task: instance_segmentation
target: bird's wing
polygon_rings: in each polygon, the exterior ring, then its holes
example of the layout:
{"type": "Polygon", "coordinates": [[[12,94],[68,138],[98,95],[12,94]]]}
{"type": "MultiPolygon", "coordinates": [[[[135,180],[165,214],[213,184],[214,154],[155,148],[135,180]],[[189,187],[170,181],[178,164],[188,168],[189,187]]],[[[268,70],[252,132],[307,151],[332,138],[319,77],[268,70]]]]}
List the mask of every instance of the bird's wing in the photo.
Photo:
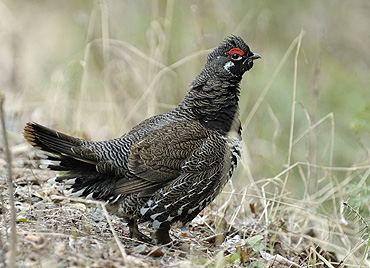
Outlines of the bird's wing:
{"type": "Polygon", "coordinates": [[[128,165],[129,171],[138,177],[153,182],[162,182],[173,179],[179,175],[182,167],[187,159],[202,145],[209,135],[209,131],[198,122],[194,121],[190,122],[179,122],[168,125],[160,129],[152,131],[143,138],[131,146],[128,161],[128,165]]]}
{"type": "Polygon", "coordinates": [[[145,137],[133,144],[130,148],[130,153],[128,159],[128,170],[138,179],[117,182],[115,193],[131,193],[146,190],[147,193],[151,193],[162,187],[180,175],[181,170],[192,157],[199,149],[209,137],[210,132],[197,121],[188,122],[178,122],[167,125],[160,129],[149,132],[145,137]]]}

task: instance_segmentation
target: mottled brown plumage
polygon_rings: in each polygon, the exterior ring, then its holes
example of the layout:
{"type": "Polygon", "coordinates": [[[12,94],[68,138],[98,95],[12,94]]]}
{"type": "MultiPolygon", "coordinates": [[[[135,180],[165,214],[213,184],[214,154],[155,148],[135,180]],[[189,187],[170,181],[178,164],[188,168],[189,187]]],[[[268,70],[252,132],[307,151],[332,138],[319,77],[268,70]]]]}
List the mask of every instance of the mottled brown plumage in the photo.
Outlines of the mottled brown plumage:
{"type": "Polygon", "coordinates": [[[113,213],[123,218],[128,222],[131,236],[144,241],[151,240],[138,230],[137,223],[149,222],[156,231],[153,237],[156,243],[166,244],[170,241],[169,230],[172,223],[177,222],[188,223],[217,196],[231,176],[240,154],[241,138],[241,128],[238,116],[239,84],[243,74],[253,66],[253,60],[259,58],[258,54],[252,53],[240,37],[230,36],[209,55],[204,69],[191,84],[191,88],[180,104],[170,112],[152,117],[143,121],[121,137],[116,139],[99,142],[88,141],[68,136],[32,122],[27,124],[24,130],[24,137],[33,147],[47,152],[47,159],[55,162],[46,166],[50,170],[64,171],[63,175],[57,176],[54,181],[63,185],[71,195],[107,201],[107,208],[113,213]]]}

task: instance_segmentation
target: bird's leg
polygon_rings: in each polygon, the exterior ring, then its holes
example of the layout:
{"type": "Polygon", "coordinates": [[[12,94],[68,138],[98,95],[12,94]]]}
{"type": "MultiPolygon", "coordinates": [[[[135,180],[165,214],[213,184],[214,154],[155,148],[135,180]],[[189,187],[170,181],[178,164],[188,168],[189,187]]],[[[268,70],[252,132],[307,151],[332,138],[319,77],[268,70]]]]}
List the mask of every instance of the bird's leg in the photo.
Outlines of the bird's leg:
{"type": "Polygon", "coordinates": [[[156,230],[154,234],[152,236],[153,240],[155,240],[157,244],[163,244],[161,245],[167,244],[172,241],[169,235],[170,226],[168,226],[166,227],[160,228],[156,230]]]}
{"type": "Polygon", "coordinates": [[[141,232],[139,231],[137,221],[133,219],[129,219],[131,220],[128,220],[128,224],[130,233],[130,238],[136,239],[143,242],[152,244],[153,242],[150,238],[141,232]]]}

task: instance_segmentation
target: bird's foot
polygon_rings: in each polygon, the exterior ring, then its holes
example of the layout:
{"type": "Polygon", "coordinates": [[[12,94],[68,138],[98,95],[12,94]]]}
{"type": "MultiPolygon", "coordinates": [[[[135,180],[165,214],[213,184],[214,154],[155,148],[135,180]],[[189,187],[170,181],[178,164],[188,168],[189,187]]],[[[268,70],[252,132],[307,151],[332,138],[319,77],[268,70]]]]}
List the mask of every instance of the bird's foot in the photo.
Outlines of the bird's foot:
{"type": "Polygon", "coordinates": [[[139,231],[138,226],[136,221],[132,220],[131,219],[128,223],[130,234],[130,238],[135,239],[139,241],[153,245],[154,243],[152,239],[141,232],[139,231]]]}
{"type": "Polygon", "coordinates": [[[132,233],[130,230],[130,238],[135,239],[142,242],[152,245],[154,245],[155,244],[152,239],[141,232],[139,231],[132,233]]]}
{"type": "Polygon", "coordinates": [[[152,236],[153,239],[156,243],[157,244],[165,245],[170,243],[171,241],[171,239],[169,233],[170,226],[168,226],[166,227],[157,229],[153,235],[152,236]]]}

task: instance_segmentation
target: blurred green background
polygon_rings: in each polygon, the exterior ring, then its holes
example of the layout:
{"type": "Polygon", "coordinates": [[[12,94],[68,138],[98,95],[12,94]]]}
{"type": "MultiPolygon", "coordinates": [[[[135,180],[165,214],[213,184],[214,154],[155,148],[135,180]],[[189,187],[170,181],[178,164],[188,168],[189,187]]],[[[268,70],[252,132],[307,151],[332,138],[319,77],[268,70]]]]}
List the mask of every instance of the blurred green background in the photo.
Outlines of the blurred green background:
{"type": "MultiPolygon", "coordinates": [[[[345,167],[369,164],[370,28],[370,4],[369,0],[323,1],[225,1],[132,1],[116,0],[112,1],[68,0],[61,1],[3,0],[0,4],[1,92],[5,94],[8,125],[14,144],[21,142],[21,131],[26,121],[36,121],[64,132],[97,140],[118,137],[148,116],[167,111],[176,105],[186,93],[188,85],[203,68],[207,53],[229,34],[239,34],[261,58],[243,78],[240,106],[244,140],[243,166],[235,180],[245,185],[245,176],[249,171],[256,180],[273,177],[285,168],[288,162],[294,79],[296,46],[281,64],[283,58],[292,42],[304,31],[297,63],[296,99],[293,141],[303,133],[302,138],[292,147],[290,163],[303,162],[325,166],[345,167]],[[326,119],[309,131],[310,127],[328,115],[326,119]],[[254,106],[262,95],[260,106],[254,106]],[[256,107],[252,118],[247,116],[256,107]],[[274,78],[280,62],[282,67],[274,78]]],[[[288,186],[295,191],[304,190],[305,186],[300,183],[288,186]]],[[[312,179],[317,180],[324,176],[311,170],[312,179]]]]}

